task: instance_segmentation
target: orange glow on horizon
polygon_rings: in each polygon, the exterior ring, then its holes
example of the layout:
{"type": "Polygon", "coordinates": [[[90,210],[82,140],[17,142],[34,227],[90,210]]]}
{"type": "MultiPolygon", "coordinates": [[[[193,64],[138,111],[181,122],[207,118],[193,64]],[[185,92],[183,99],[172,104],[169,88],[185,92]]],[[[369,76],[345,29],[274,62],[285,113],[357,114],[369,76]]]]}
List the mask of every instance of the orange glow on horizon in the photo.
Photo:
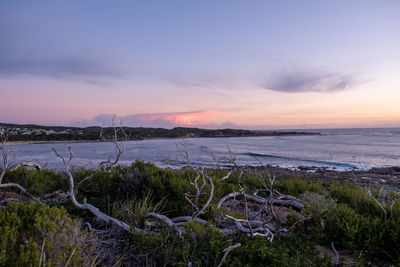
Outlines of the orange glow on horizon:
{"type": "Polygon", "coordinates": [[[140,116],[140,120],[145,121],[150,121],[163,120],[172,122],[175,124],[185,126],[205,125],[211,123],[203,119],[205,118],[218,116],[224,114],[223,112],[215,111],[199,111],[197,112],[192,112],[172,113],[168,113],[148,114],[144,114],[140,116]]]}

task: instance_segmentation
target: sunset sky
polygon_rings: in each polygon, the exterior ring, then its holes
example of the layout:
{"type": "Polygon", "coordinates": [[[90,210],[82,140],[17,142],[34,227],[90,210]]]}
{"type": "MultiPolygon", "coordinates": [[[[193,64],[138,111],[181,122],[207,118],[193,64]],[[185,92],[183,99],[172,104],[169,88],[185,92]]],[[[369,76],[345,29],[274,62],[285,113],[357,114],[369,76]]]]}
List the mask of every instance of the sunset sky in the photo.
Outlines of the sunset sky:
{"type": "Polygon", "coordinates": [[[114,116],[127,126],[173,127],[182,126],[209,128],[244,128],[255,129],[400,126],[400,1],[339,0],[335,1],[223,1],[102,1],[98,0],[72,1],[0,1],[0,122],[83,126],[109,124],[114,116]]]}

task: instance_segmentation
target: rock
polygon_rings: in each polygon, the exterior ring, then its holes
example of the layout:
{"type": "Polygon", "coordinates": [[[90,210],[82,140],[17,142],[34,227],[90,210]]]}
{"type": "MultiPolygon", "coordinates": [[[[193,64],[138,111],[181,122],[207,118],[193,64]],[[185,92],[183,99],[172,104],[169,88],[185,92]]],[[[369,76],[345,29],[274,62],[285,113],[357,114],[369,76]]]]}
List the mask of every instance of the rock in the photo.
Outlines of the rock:
{"type": "Polygon", "coordinates": [[[376,174],[392,175],[394,172],[393,168],[371,168],[370,172],[376,174]]]}
{"type": "Polygon", "coordinates": [[[397,167],[397,166],[390,168],[395,172],[400,172],[400,166],[397,167]]]}
{"type": "Polygon", "coordinates": [[[302,219],[303,217],[303,215],[302,214],[298,212],[293,210],[286,207],[282,207],[274,206],[274,208],[273,208],[281,224],[285,224],[284,225],[288,223],[288,215],[292,215],[297,217],[298,219],[302,219]]]}
{"type": "Polygon", "coordinates": [[[304,171],[309,171],[314,170],[317,168],[314,166],[310,166],[312,167],[306,166],[301,166],[303,165],[299,166],[298,165],[298,169],[304,171]]]}

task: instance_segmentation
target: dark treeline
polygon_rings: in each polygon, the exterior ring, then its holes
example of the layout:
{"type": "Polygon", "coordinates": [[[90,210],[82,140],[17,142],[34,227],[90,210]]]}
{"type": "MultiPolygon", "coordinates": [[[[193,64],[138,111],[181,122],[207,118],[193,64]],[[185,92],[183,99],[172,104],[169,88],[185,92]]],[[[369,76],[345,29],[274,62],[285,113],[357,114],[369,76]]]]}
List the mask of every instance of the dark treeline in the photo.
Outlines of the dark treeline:
{"type": "MultiPolygon", "coordinates": [[[[76,127],[50,126],[44,126],[28,124],[27,125],[7,124],[2,123],[0,128],[7,132],[9,141],[72,141],[77,140],[98,141],[101,131],[105,139],[110,139],[114,134],[114,127],[107,127],[103,128],[96,126],[82,128],[76,127]]],[[[138,140],[160,138],[183,138],[206,137],[241,137],[264,136],[299,135],[311,135],[319,133],[292,131],[258,131],[235,129],[215,129],[217,130],[182,127],[177,127],[172,129],[158,128],[132,127],[121,127],[122,131],[119,132],[119,138],[125,140],[138,140]]]]}

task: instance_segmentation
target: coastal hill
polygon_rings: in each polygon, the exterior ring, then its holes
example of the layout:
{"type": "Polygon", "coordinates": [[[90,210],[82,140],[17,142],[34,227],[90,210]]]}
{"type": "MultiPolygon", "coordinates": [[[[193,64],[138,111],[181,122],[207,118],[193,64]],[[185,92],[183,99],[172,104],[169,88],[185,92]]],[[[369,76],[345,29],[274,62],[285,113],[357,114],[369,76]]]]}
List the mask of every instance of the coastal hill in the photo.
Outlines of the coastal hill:
{"type": "MultiPolygon", "coordinates": [[[[8,141],[98,141],[102,130],[104,139],[109,139],[114,133],[114,127],[106,127],[104,128],[96,126],[82,128],[78,127],[50,126],[45,126],[29,124],[24,125],[16,124],[0,123],[0,133],[6,133],[8,137],[8,141]]],[[[206,137],[240,137],[263,136],[276,136],[299,135],[315,135],[320,133],[293,131],[258,131],[235,129],[219,129],[215,130],[183,127],[177,127],[172,129],[158,128],[130,127],[122,127],[124,134],[119,131],[119,137],[123,139],[134,140],[139,140],[159,138],[183,138],[206,137]]]]}

